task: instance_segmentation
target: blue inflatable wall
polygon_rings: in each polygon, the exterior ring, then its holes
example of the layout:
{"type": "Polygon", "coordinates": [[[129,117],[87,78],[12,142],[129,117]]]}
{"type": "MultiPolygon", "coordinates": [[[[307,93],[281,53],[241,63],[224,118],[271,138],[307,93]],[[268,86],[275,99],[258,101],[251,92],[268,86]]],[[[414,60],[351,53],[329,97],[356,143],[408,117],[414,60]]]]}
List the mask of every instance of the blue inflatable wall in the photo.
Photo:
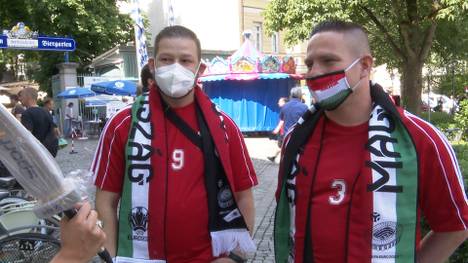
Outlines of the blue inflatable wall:
{"type": "Polygon", "coordinates": [[[286,79],[267,79],[245,80],[231,80],[209,81],[203,82],[203,88],[206,93],[224,112],[232,118],[239,127],[242,132],[257,132],[272,131],[277,125],[279,118],[279,109],[277,102],[280,97],[288,97],[290,89],[295,86],[295,80],[288,78],[286,79]]]}

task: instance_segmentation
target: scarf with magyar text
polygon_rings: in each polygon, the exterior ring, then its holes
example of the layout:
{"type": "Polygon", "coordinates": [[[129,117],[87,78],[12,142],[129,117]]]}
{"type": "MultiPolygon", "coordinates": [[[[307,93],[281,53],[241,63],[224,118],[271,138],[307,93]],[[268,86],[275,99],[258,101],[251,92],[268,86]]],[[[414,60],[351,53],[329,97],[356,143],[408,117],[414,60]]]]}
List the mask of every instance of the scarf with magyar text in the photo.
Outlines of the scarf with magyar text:
{"type": "MultiPolygon", "coordinates": [[[[169,163],[168,162],[166,124],[169,112],[175,114],[162,100],[156,88],[152,88],[149,92],[145,93],[137,98],[132,107],[132,120],[126,150],[126,166],[119,215],[117,262],[166,262],[164,238],[165,233],[164,224],[164,213],[165,193],[169,163]]],[[[212,253],[215,258],[227,253],[236,248],[244,252],[252,252],[255,248],[244,219],[236,203],[232,190],[233,178],[229,154],[229,142],[223,117],[216,107],[199,87],[195,87],[195,99],[197,116],[200,132],[195,132],[195,138],[190,138],[194,147],[200,147],[204,157],[204,168],[205,186],[208,202],[208,224],[199,227],[207,227],[211,237],[212,253]]]]}
{"type": "MultiPolygon", "coordinates": [[[[400,113],[380,86],[371,84],[371,94],[373,106],[369,121],[368,140],[365,146],[362,167],[353,184],[347,187],[350,197],[346,219],[346,236],[336,238],[345,239],[344,262],[415,262],[416,254],[417,188],[419,175],[416,149],[413,141],[401,118],[400,113]]],[[[315,180],[316,170],[309,176],[298,176],[302,169],[298,164],[300,159],[306,167],[317,167],[320,156],[325,119],[323,110],[309,111],[299,120],[286,143],[283,150],[284,154],[279,174],[278,204],[276,209],[274,238],[276,263],[293,262],[311,263],[315,261],[313,253],[313,243],[321,240],[312,240],[312,231],[332,231],[325,229],[311,229],[311,221],[320,215],[311,215],[311,201],[315,180]],[[296,183],[301,186],[301,200],[297,200],[296,183]],[[312,143],[318,147],[302,147],[307,143],[312,143]],[[298,237],[296,233],[306,233],[298,237]]]]}

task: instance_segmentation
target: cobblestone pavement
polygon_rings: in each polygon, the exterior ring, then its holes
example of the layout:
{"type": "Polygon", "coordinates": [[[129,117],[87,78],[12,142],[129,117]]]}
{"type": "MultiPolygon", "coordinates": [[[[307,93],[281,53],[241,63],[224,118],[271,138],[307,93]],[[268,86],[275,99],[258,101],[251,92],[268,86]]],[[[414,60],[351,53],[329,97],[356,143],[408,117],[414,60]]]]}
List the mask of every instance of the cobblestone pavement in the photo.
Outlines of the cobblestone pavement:
{"type": "MultiPolygon", "coordinates": [[[[276,149],[275,142],[264,138],[246,138],[246,143],[253,161],[259,183],[254,189],[254,195],[256,211],[254,234],[254,240],[257,246],[257,250],[251,257],[250,263],[270,262],[274,262],[273,239],[272,240],[273,230],[273,218],[275,208],[274,193],[276,188],[278,164],[270,162],[266,158],[276,149]]],[[[64,174],[77,169],[89,169],[98,142],[97,138],[91,138],[87,140],[78,140],[74,141],[74,150],[77,154],[70,154],[71,148],[71,143],[65,148],[60,150],[56,158],[64,174]]]]}

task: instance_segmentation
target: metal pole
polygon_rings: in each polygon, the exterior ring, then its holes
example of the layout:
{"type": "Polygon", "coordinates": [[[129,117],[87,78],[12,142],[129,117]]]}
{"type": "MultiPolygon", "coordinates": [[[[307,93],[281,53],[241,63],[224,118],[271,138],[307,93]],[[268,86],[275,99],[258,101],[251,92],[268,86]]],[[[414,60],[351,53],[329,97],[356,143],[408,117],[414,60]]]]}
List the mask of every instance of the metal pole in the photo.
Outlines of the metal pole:
{"type": "Polygon", "coordinates": [[[454,77],[455,65],[455,61],[452,61],[452,79],[451,83],[452,93],[453,99],[455,98],[454,83],[454,77]]]}
{"type": "Polygon", "coordinates": [[[430,96],[430,71],[429,69],[429,73],[427,77],[428,89],[428,122],[431,122],[431,113],[430,96]]]}

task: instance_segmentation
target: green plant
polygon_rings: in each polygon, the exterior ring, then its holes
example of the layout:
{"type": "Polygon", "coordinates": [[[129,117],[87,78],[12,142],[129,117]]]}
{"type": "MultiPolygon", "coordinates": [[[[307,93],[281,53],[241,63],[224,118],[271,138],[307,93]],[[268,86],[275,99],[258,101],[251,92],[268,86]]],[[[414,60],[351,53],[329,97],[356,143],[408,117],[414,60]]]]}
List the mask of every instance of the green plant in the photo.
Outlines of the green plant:
{"type": "MultiPolygon", "coordinates": [[[[456,153],[459,165],[463,175],[465,188],[466,193],[468,189],[468,142],[462,142],[458,143],[452,145],[456,153]]],[[[468,259],[468,242],[464,242],[456,251],[450,258],[450,262],[456,263],[461,262],[467,262],[463,260],[468,259]]]]}
{"type": "Polygon", "coordinates": [[[427,112],[423,112],[422,114],[421,112],[421,117],[435,126],[440,130],[445,130],[453,127],[451,127],[454,122],[454,117],[451,115],[447,113],[443,112],[431,112],[430,115],[430,120],[429,117],[429,113],[427,112]]]}
{"type": "MultiPolygon", "coordinates": [[[[452,145],[456,153],[457,157],[464,180],[465,192],[467,191],[468,181],[468,142],[462,141],[452,145]]],[[[454,263],[466,262],[466,259],[468,259],[468,242],[464,242],[454,253],[447,262],[454,263]]],[[[429,226],[424,218],[422,218],[421,225],[422,233],[423,237],[430,230],[429,226]]]]}
{"type": "Polygon", "coordinates": [[[455,115],[454,120],[457,127],[457,128],[461,129],[462,133],[462,137],[463,139],[468,140],[468,100],[462,100],[460,104],[460,108],[458,112],[455,115]]]}

